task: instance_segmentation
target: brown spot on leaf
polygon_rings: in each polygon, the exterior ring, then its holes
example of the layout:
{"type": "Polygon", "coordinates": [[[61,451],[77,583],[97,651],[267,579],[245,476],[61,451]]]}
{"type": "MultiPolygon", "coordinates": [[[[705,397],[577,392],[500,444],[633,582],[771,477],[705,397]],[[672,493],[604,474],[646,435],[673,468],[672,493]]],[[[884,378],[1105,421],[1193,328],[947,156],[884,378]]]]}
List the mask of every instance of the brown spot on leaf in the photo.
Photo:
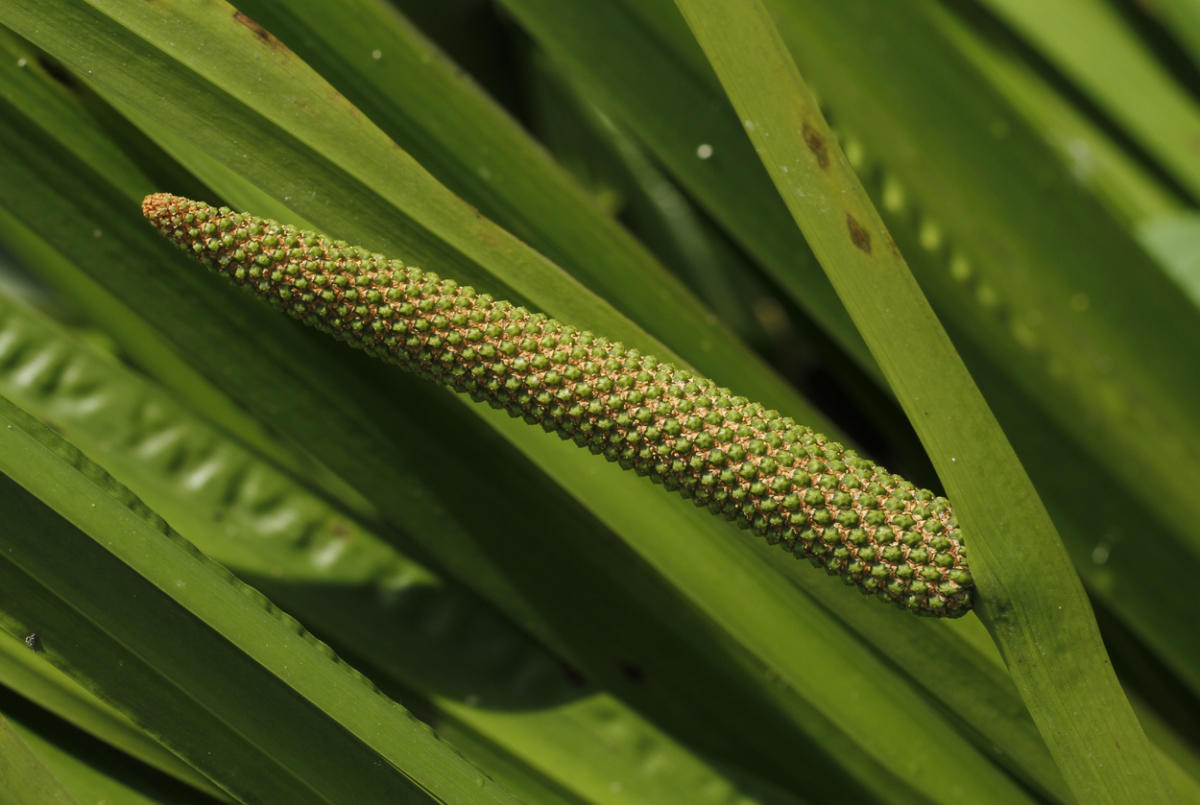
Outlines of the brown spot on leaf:
{"type": "Polygon", "coordinates": [[[819,167],[823,170],[827,170],[829,165],[829,157],[827,148],[824,139],[820,133],[806,121],[803,124],[802,134],[806,144],[816,157],[819,167]]]}
{"type": "Polygon", "coordinates": [[[902,257],[901,253],[893,238],[889,234],[887,237],[887,243],[888,247],[892,254],[896,257],[902,257]]]}
{"type": "Polygon", "coordinates": [[[864,227],[856,220],[852,214],[846,213],[846,220],[851,240],[854,245],[869,255],[872,249],[870,235],[864,227]]]}
{"type": "Polygon", "coordinates": [[[234,14],[234,19],[239,23],[249,28],[256,38],[271,47],[283,49],[284,45],[268,31],[248,16],[239,11],[234,14]]]}

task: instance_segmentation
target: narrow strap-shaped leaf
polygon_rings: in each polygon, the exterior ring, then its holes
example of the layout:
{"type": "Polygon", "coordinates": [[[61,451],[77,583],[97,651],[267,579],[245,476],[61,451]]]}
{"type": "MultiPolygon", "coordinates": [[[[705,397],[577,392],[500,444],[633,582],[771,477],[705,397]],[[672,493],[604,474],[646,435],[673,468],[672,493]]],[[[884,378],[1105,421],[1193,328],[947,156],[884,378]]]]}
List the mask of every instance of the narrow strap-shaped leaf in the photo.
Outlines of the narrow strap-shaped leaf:
{"type": "Polygon", "coordinates": [[[192,548],[70,446],[4,400],[0,433],[0,493],[15,525],[5,533],[3,609],[10,618],[36,625],[44,655],[82,680],[231,792],[244,799],[297,802],[425,800],[503,802],[512,800],[402,708],[386,698],[285,615],[192,548]],[[270,724],[257,717],[259,707],[277,715],[270,724]],[[30,487],[27,491],[10,479],[14,476],[30,487]]]}
{"type": "Polygon", "coordinates": [[[830,130],[764,6],[757,0],[676,0],[731,98],[761,159],[908,414],[957,505],[965,530],[972,535],[972,557],[979,556],[980,614],[1003,653],[1019,690],[1073,791],[1083,801],[1172,800],[1156,758],[1112,672],[1081,584],[1031,483],[912,276],[830,130]]]}

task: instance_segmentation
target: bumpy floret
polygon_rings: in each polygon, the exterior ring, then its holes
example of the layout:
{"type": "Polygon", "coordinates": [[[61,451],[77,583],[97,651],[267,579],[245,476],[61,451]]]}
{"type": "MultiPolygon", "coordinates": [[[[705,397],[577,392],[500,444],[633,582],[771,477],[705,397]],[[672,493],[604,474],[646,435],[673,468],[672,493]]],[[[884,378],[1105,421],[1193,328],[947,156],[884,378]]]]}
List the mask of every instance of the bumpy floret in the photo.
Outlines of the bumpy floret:
{"type": "Polygon", "coordinates": [[[948,502],[785,417],[689,371],[438,276],[328,237],[162,193],[145,198],[142,212],[166,236],[204,263],[301,321],[376,356],[528,421],[639,473],[861,588],[920,614],[960,616],[970,609],[972,584],[958,527],[948,502]]]}

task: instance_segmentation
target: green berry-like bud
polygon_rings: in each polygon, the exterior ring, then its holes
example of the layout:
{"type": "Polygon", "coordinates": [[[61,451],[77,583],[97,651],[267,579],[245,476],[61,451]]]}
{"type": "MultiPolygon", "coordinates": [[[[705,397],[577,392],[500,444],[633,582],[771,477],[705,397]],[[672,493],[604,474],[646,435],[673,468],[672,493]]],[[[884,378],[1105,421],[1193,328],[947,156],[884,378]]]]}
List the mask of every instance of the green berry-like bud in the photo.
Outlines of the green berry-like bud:
{"type": "Polygon", "coordinates": [[[166,194],[154,194],[143,200],[143,214],[168,238],[210,267],[305,322],[356,347],[567,438],[660,483],[859,587],[915,613],[957,617],[971,609],[973,586],[959,529],[946,502],[786,417],[736,395],[704,377],[421,270],[321,235],[166,194]]]}

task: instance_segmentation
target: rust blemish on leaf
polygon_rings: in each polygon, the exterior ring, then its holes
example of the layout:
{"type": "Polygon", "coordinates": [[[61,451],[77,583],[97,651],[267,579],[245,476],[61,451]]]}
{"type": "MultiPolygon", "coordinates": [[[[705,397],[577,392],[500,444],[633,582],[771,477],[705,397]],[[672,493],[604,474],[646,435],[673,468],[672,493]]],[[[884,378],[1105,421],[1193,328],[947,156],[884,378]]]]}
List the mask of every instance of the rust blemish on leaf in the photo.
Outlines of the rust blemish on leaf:
{"type": "Polygon", "coordinates": [[[889,234],[887,237],[887,243],[888,247],[892,254],[896,257],[903,257],[893,238],[889,234]]]}
{"type": "Polygon", "coordinates": [[[283,44],[268,31],[250,17],[239,11],[234,14],[234,19],[239,23],[249,28],[257,39],[271,47],[283,49],[283,44]]]}
{"type": "Polygon", "coordinates": [[[829,165],[829,157],[826,145],[824,139],[820,133],[805,120],[802,130],[802,134],[806,144],[816,157],[819,167],[823,170],[827,170],[829,165]]]}
{"type": "Polygon", "coordinates": [[[852,214],[846,213],[846,220],[851,240],[856,247],[868,254],[872,251],[870,235],[864,227],[856,220],[852,214]]]}

